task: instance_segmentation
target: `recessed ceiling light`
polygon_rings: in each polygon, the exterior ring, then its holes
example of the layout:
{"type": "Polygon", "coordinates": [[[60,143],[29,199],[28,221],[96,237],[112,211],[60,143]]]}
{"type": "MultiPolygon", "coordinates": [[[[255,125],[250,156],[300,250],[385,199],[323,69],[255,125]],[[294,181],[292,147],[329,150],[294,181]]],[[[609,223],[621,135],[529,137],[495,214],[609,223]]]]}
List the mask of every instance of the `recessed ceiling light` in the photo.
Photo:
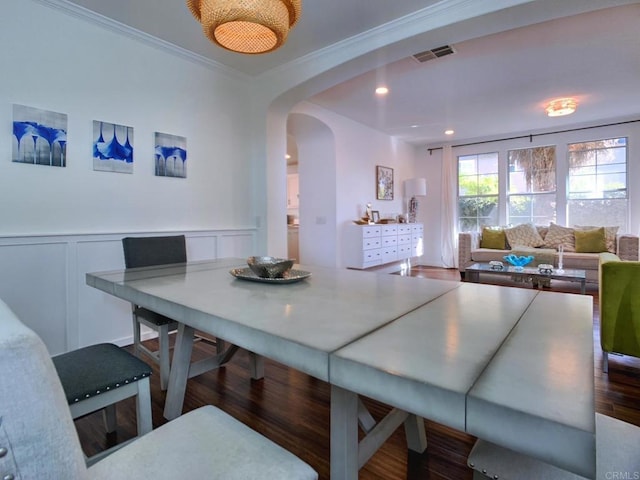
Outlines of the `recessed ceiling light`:
{"type": "Polygon", "coordinates": [[[285,157],[286,159],[290,159],[291,157],[291,155],[290,154],[286,154],[285,157]]]}
{"type": "Polygon", "coordinates": [[[378,95],[384,95],[388,94],[389,91],[387,87],[383,86],[381,86],[376,88],[375,93],[378,95]]]}
{"type": "Polygon", "coordinates": [[[443,132],[447,135],[453,135],[455,133],[454,130],[450,129],[446,130],[443,132]]]}
{"type": "Polygon", "coordinates": [[[577,105],[577,101],[573,98],[568,97],[566,98],[560,98],[553,100],[549,103],[545,109],[546,113],[550,117],[562,116],[571,114],[575,112],[577,105]]]}
{"type": "Polygon", "coordinates": [[[419,125],[415,124],[414,124],[409,127],[411,128],[418,128],[419,125]]]}

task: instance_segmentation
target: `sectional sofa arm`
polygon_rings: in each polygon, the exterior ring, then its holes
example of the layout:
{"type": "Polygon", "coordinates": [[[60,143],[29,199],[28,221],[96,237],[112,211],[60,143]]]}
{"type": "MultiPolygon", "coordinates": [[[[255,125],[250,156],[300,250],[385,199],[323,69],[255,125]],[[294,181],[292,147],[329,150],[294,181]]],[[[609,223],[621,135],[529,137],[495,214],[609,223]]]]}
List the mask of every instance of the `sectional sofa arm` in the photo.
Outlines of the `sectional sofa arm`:
{"type": "Polygon", "coordinates": [[[618,234],[617,237],[617,250],[616,248],[617,255],[621,260],[634,261],[640,260],[639,253],[639,238],[637,235],[625,234],[618,234]]]}
{"type": "Polygon", "coordinates": [[[458,239],[458,266],[460,271],[464,271],[468,265],[472,264],[471,251],[480,248],[480,242],[481,236],[480,232],[460,232],[458,239]]]}

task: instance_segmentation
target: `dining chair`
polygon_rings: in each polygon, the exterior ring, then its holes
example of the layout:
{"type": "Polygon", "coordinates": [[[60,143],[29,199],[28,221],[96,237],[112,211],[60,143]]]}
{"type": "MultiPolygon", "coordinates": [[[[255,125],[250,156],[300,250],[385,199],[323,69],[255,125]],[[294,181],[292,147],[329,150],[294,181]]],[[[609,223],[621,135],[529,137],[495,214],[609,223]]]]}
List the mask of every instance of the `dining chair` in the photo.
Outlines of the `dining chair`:
{"type": "MultiPolygon", "coordinates": [[[[161,390],[167,390],[170,370],[170,357],[169,334],[177,330],[178,323],[170,318],[134,304],[132,304],[133,334],[133,343],[134,353],[139,356],[141,352],[159,365],[161,390]],[[141,324],[157,332],[158,340],[158,350],[152,350],[143,344],[141,338],[141,324]]],[[[173,236],[137,237],[126,237],[122,239],[125,264],[126,269],[182,263],[187,261],[186,247],[184,234],[173,236]]]]}
{"type": "MultiPolygon", "coordinates": [[[[140,436],[152,431],[152,416],[149,378],[152,372],[151,367],[140,359],[114,344],[104,343],[85,347],[55,356],[51,358],[63,388],[72,418],[75,419],[102,409],[107,433],[114,433],[117,427],[116,404],[129,397],[136,397],[137,434],[140,436]]],[[[121,446],[119,445],[86,458],[87,464],[91,465],[121,446]]]]}
{"type": "Polygon", "coordinates": [[[0,377],[0,478],[7,479],[79,480],[136,479],[173,480],[177,478],[240,480],[270,480],[274,479],[315,480],[319,476],[307,463],[222,411],[210,405],[198,408],[126,444],[93,465],[86,464],[64,390],[53,362],[42,340],[19,320],[6,304],[0,300],[0,362],[4,373],[0,377]]]}
{"type": "Polygon", "coordinates": [[[600,343],[602,351],[602,373],[608,373],[609,367],[608,357],[609,353],[640,357],[640,261],[623,261],[617,255],[607,252],[599,253],[599,278],[598,289],[599,297],[600,343]]]}

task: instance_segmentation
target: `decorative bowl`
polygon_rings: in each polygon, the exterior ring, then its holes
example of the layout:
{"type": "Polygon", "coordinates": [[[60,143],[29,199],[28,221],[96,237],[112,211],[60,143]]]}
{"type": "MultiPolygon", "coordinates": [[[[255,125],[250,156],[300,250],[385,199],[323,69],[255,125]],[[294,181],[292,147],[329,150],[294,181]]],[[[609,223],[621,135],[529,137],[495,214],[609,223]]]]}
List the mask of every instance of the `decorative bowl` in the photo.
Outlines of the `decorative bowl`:
{"type": "Polygon", "coordinates": [[[257,275],[262,278],[282,278],[292,267],[295,261],[291,259],[285,259],[268,256],[252,256],[247,259],[247,263],[251,270],[257,275]]]}
{"type": "Polygon", "coordinates": [[[549,274],[553,273],[553,265],[549,264],[539,264],[538,267],[539,272],[543,274],[549,274]]]}
{"type": "Polygon", "coordinates": [[[522,268],[533,260],[535,256],[520,256],[512,254],[503,257],[505,261],[506,261],[517,268],[522,268]]]}

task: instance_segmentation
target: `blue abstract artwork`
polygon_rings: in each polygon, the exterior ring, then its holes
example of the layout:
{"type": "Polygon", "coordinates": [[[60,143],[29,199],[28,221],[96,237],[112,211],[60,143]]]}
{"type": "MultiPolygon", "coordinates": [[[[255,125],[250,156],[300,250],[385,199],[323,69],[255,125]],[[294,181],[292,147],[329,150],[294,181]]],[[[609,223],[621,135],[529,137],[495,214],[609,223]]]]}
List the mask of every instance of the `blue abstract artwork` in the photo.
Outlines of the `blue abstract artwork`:
{"type": "Polygon", "coordinates": [[[155,175],[160,176],[186,178],[187,174],[187,159],[186,138],[184,137],[155,132],[155,175]]]}
{"type": "Polygon", "coordinates": [[[134,150],[133,143],[134,145],[133,127],[131,127],[93,120],[93,169],[97,171],[105,171],[121,173],[133,173],[134,150]]]}
{"type": "Polygon", "coordinates": [[[67,114],[52,112],[21,105],[13,105],[13,137],[12,162],[61,167],[66,167],[67,123],[67,114]]]}

